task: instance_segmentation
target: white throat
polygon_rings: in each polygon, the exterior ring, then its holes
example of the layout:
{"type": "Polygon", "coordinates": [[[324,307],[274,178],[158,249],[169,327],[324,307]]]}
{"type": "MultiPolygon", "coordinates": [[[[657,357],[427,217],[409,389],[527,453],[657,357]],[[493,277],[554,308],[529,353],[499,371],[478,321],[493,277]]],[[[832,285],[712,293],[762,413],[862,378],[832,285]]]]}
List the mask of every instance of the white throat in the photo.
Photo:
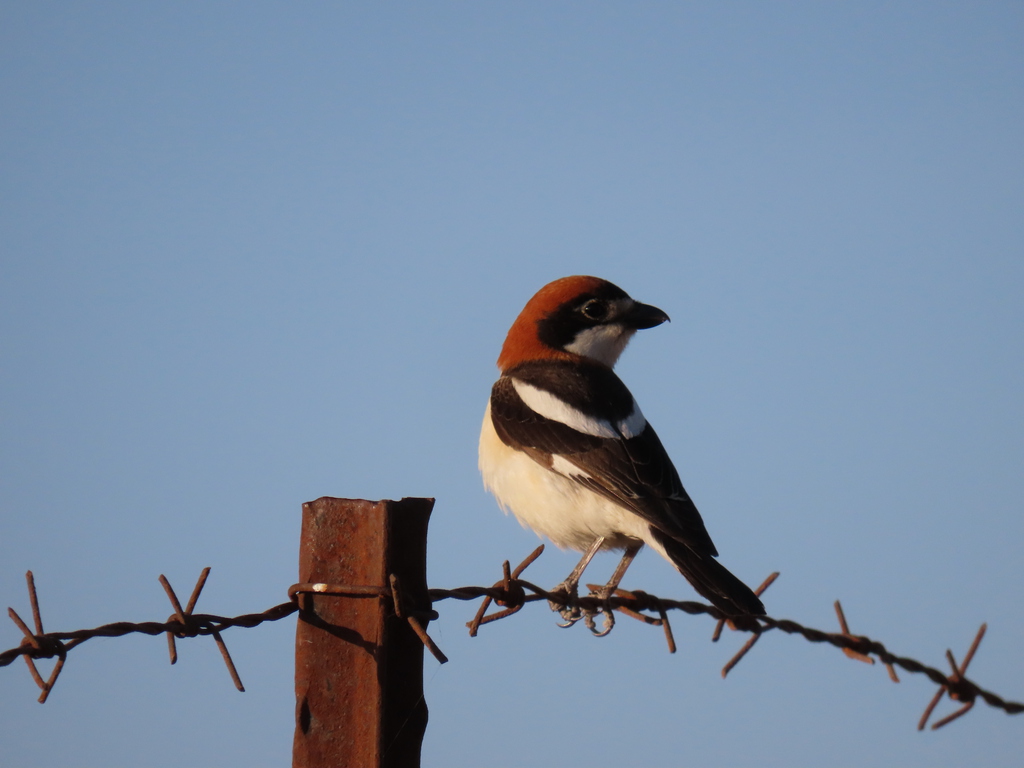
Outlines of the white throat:
{"type": "Polygon", "coordinates": [[[578,333],[573,341],[565,347],[566,351],[603,363],[609,367],[613,367],[636,331],[617,323],[612,323],[587,329],[578,333]]]}

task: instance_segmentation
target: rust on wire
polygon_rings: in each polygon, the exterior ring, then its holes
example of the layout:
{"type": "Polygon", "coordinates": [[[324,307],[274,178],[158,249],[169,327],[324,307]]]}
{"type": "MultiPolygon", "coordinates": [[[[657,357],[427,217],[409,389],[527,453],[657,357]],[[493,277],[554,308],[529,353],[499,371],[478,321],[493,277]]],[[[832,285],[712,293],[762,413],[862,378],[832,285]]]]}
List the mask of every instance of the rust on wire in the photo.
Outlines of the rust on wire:
{"type": "Polygon", "coordinates": [[[32,632],[11,607],[7,613],[25,636],[20,646],[0,653],[0,666],[7,666],[20,656],[24,657],[34,680],[42,691],[39,702],[45,702],[62,669],[69,651],[93,637],[117,637],[135,633],[154,635],[167,633],[172,641],[170,645],[172,664],[176,658],[172,637],[194,637],[200,635],[212,635],[219,647],[237,688],[244,691],[220,633],[228,627],[255,627],[267,621],[276,621],[294,613],[298,608],[294,602],[283,603],[258,614],[248,614],[232,617],[192,613],[210,569],[205,568],[186,608],[182,608],[165,576],[159,577],[176,612],[165,622],[115,622],[91,629],[44,633],[33,574],[30,570],[26,575],[36,633],[32,632]],[[44,681],[36,668],[35,660],[56,657],[56,663],[48,679],[44,681]]]}
{"type": "MultiPolygon", "coordinates": [[[[770,574],[754,591],[756,596],[760,597],[775,581],[779,577],[780,573],[776,571],[770,574]]],[[[712,636],[712,642],[717,642],[720,638],[725,625],[728,620],[723,617],[718,620],[712,636]]],[[[732,623],[730,623],[730,628],[736,631],[737,627],[732,623]]]]}
{"type": "Polygon", "coordinates": [[[30,600],[31,607],[36,634],[43,636],[44,632],[38,600],[37,592],[32,571],[30,570],[26,572],[26,579],[30,600]]]}
{"type": "Polygon", "coordinates": [[[514,571],[510,571],[510,564],[508,560],[503,562],[503,579],[495,584],[492,588],[497,594],[486,594],[473,620],[467,624],[470,636],[475,637],[481,624],[489,623],[511,615],[519,611],[525,603],[525,593],[519,577],[527,567],[531,564],[543,553],[545,546],[541,544],[517,566],[514,571]],[[505,609],[490,615],[485,615],[493,599],[505,609]]]}
{"type": "Polygon", "coordinates": [[[676,646],[666,610],[660,603],[659,601],[656,607],[660,617],[668,646],[669,652],[674,654],[676,651],[676,646]]]}
{"type": "Polygon", "coordinates": [[[961,665],[957,665],[951,650],[946,650],[946,657],[952,671],[946,682],[941,684],[938,690],[927,706],[918,724],[918,730],[923,730],[934,709],[946,692],[952,700],[964,702],[962,707],[946,717],[941,719],[932,725],[933,730],[940,728],[967,713],[974,705],[977,696],[979,692],[974,685],[969,683],[964,676],[968,666],[973,658],[987,629],[987,624],[983,623],[980,627],[961,665]]]}
{"type": "Polygon", "coordinates": [[[305,582],[292,585],[288,590],[289,599],[295,600],[299,594],[308,593],[354,597],[383,597],[389,593],[383,587],[362,585],[348,585],[342,584],[305,582]]]}
{"type": "MultiPolygon", "coordinates": [[[[739,650],[723,667],[720,674],[724,679],[728,674],[744,657],[753,647],[761,636],[761,627],[759,622],[756,629],[752,627],[741,627],[733,620],[726,618],[720,618],[713,633],[712,642],[716,642],[720,639],[724,626],[728,623],[732,630],[745,629],[752,631],[752,635],[739,650]]],[[[754,590],[756,596],[760,597],[775,581],[781,575],[777,571],[772,573],[754,590]]]]}
{"type": "Polygon", "coordinates": [[[752,648],[760,637],[761,633],[755,631],[740,649],[723,667],[721,671],[722,678],[725,678],[728,674],[752,648]]]}
{"type": "MultiPolygon", "coordinates": [[[[530,591],[520,602],[548,601],[556,607],[576,607],[585,612],[597,613],[606,606],[652,625],[662,625],[666,610],[679,610],[691,615],[707,614],[719,622],[712,640],[717,640],[726,623],[736,630],[752,632],[752,636],[723,669],[723,675],[729,672],[767,630],[779,630],[786,634],[798,635],[813,643],[827,643],[842,650],[848,649],[865,655],[872,654],[891,669],[890,676],[898,681],[894,667],[898,666],[910,673],[924,675],[951,693],[951,698],[966,702],[980,697],[988,704],[1009,714],[1024,713],[1024,703],[1005,700],[962,676],[967,664],[959,668],[958,675],[953,679],[938,670],[911,658],[896,656],[881,643],[864,636],[853,636],[848,632],[832,633],[804,626],[794,621],[761,616],[753,623],[736,622],[736,617],[728,617],[711,605],[690,601],[680,601],[658,598],[638,590],[631,592],[618,590],[605,601],[593,595],[572,597],[561,591],[553,593],[522,579],[517,579],[517,585],[530,591]],[[658,619],[641,611],[658,612],[658,619]]],[[[453,589],[430,589],[429,593],[432,601],[451,599],[466,601],[483,597],[493,600],[505,599],[507,592],[503,581],[492,587],[470,586],[453,589]]],[[[480,625],[511,614],[505,611],[469,623],[472,635],[480,625]]],[[[756,591],[759,596],[777,579],[778,573],[772,573],[756,591]]],[[[984,632],[980,632],[965,661],[969,662],[984,632]]],[[[957,718],[971,707],[966,706],[956,714],[957,718]]],[[[953,718],[935,724],[940,727],[953,718]]],[[[478,619],[484,615],[480,610],[478,619]]]]}
{"type": "MultiPolygon", "coordinates": [[[[834,607],[840,626],[843,635],[859,643],[864,643],[869,642],[866,638],[859,636],[855,636],[850,632],[845,615],[839,600],[834,601],[834,607]]],[[[875,660],[865,653],[853,648],[843,648],[843,653],[850,658],[864,662],[872,665],[875,664],[875,660]]],[[[891,663],[886,662],[885,665],[890,679],[895,683],[899,683],[900,681],[895,669],[891,663]]]]}
{"type": "MultiPolygon", "coordinates": [[[[168,619],[168,625],[176,620],[180,628],[176,630],[169,629],[166,633],[168,642],[170,662],[173,666],[177,660],[175,638],[197,637],[200,633],[200,627],[193,621],[193,610],[209,575],[211,568],[206,566],[201,573],[188,602],[187,607],[183,609],[168,579],[162,573],[158,578],[174,609],[174,613],[168,619]]],[[[219,630],[213,627],[208,633],[213,636],[237,691],[244,692],[244,687],[219,630]]]]}
{"type": "Polygon", "coordinates": [[[297,583],[288,588],[288,596],[293,600],[303,593],[348,597],[391,597],[396,616],[406,619],[410,626],[426,647],[440,663],[445,663],[449,660],[429,636],[422,625],[421,620],[433,621],[439,617],[436,611],[407,611],[402,606],[400,588],[397,575],[391,573],[391,590],[376,586],[321,583],[297,583]]]}
{"type": "MultiPolygon", "coordinates": [[[[834,603],[834,607],[840,626],[843,635],[855,641],[860,641],[861,639],[851,634],[840,602],[837,599],[834,603]]],[[[875,664],[875,660],[866,654],[852,648],[842,648],[843,653],[849,658],[863,662],[871,665],[875,664]]]]}
{"type": "MultiPolygon", "coordinates": [[[[1006,700],[969,680],[965,675],[987,628],[983,623],[962,662],[958,665],[950,650],[946,655],[951,671],[946,673],[910,658],[897,656],[876,640],[851,633],[840,603],[834,604],[841,632],[831,633],[763,615],[753,625],[731,620],[715,607],[704,603],[660,598],[639,590],[629,591],[618,589],[606,599],[595,595],[569,596],[563,591],[554,594],[521,578],[523,571],[544,551],[541,545],[513,570],[505,562],[501,581],[490,587],[471,586],[454,589],[416,589],[415,600],[409,603],[404,585],[393,571],[386,572],[386,586],[308,580],[288,588],[289,601],[260,613],[229,617],[193,613],[195,606],[210,569],[204,569],[186,607],[182,608],[165,577],[160,579],[176,612],[165,622],[116,622],[88,630],[44,633],[32,572],[26,574],[35,632],[9,607],[8,614],[24,636],[19,646],[0,653],[0,666],[6,666],[22,655],[45,701],[56,680],[71,649],[93,637],[115,637],[133,633],[154,635],[167,633],[173,638],[212,634],[215,639],[228,627],[253,627],[287,617],[299,610],[300,597],[317,595],[375,599],[390,604],[389,614],[405,621],[418,640],[442,662],[444,658],[422,626],[438,616],[429,603],[449,599],[465,601],[484,599],[473,621],[467,623],[473,636],[482,625],[514,614],[529,602],[549,601],[560,607],[573,607],[592,614],[614,610],[652,626],[662,626],[671,652],[676,648],[666,612],[676,609],[690,615],[708,615],[718,623],[712,640],[717,640],[726,623],[736,630],[751,632],[751,637],[722,670],[725,676],[766,631],[775,630],[799,636],[812,643],[827,643],[862,661],[880,660],[889,670],[890,677],[897,682],[895,667],[927,677],[940,687],[917,725],[923,730],[944,693],[963,706],[931,726],[938,729],[967,713],[978,699],[1009,714],[1024,713],[1024,703],[1006,700]],[[46,658],[58,659],[48,680],[44,680],[33,662],[46,658]],[[488,616],[486,610],[495,601],[504,609],[488,616]]],[[[756,591],[759,596],[778,576],[774,573],[756,591]]],[[[228,658],[221,638],[222,653],[228,658]]]]}
{"type": "Polygon", "coordinates": [[[433,611],[418,613],[405,608],[401,593],[400,580],[397,574],[391,573],[389,577],[395,614],[397,617],[405,619],[423,644],[442,665],[449,660],[429,636],[420,622],[420,617],[425,618],[429,621],[438,618],[437,614],[433,611]]]}
{"type": "MultiPolygon", "coordinates": [[[[611,596],[623,599],[624,602],[612,605],[613,609],[625,615],[652,626],[662,626],[665,635],[669,653],[675,653],[677,649],[672,631],[665,608],[661,603],[660,599],[641,590],[629,591],[617,587],[611,596]],[[629,602],[641,604],[658,613],[658,617],[651,616],[634,609],[629,602]]],[[[594,592],[601,588],[601,585],[587,584],[588,589],[594,592]]]]}
{"type": "Polygon", "coordinates": [[[37,668],[32,655],[26,653],[24,657],[32,678],[41,691],[38,702],[45,703],[65,663],[67,648],[64,643],[45,636],[33,574],[30,569],[26,574],[26,579],[35,630],[35,634],[30,630],[13,608],[8,608],[8,614],[25,636],[21,646],[30,646],[36,653],[38,658],[57,656],[57,660],[47,680],[44,681],[37,668]]]}

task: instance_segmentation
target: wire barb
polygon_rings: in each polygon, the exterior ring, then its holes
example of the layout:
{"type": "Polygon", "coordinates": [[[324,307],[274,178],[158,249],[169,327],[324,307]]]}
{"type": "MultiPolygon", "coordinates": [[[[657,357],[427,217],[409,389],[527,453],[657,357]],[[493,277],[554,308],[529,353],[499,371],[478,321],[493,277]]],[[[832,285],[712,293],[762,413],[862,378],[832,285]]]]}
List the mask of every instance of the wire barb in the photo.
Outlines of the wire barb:
{"type": "MultiPolygon", "coordinates": [[[[834,603],[834,607],[843,635],[849,638],[853,641],[863,644],[869,642],[866,637],[854,636],[850,631],[840,601],[836,600],[834,603]]],[[[842,652],[850,658],[864,662],[873,665],[876,661],[867,654],[853,648],[844,647],[842,652]]],[[[899,683],[900,681],[895,669],[891,663],[886,662],[885,665],[890,679],[895,683],[899,683]]]]}
{"type": "Polygon", "coordinates": [[[64,665],[68,646],[45,635],[42,622],[33,572],[30,570],[26,572],[26,579],[35,630],[34,634],[13,608],[8,608],[8,615],[25,636],[20,647],[30,647],[33,653],[24,652],[24,657],[32,678],[41,691],[38,702],[45,703],[64,665]],[[54,655],[58,658],[47,680],[44,681],[35,664],[35,658],[52,658],[54,655]]]}
{"type": "Polygon", "coordinates": [[[501,594],[485,594],[480,606],[473,620],[467,623],[471,637],[475,637],[480,626],[509,616],[521,610],[526,601],[523,587],[526,582],[520,582],[519,578],[526,568],[536,560],[544,551],[545,545],[541,544],[517,566],[515,570],[510,572],[510,564],[508,560],[503,562],[503,579],[493,585],[492,590],[501,594]],[[506,608],[486,616],[486,611],[490,606],[493,599],[506,608]]]}
{"type": "MultiPolygon", "coordinates": [[[[748,640],[726,664],[721,671],[722,679],[726,678],[728,674],[752,648],[760,637],[761,633],[760,623],[755,629],[749,622],[742,622],[748,626],[739,626],[735,619],[723,617],[718,620],[712,636],[712,642],[716,642],[720,639],[723,629],[726,624],[734,631],[741,629],[754,632],[748,640]]],[[[770,574],[754,591],[755,595],[759,597],[773,584],[780,574],[776,571],[770,574]]]]}
{"type": "MultiPolygon", "coordinates": [[[[736,630],[737,628],[733,622],[729,622],[728,617],[723,617],[718,620],[712,636],[712,642],[717,642],[720,638],[725,625],[728,621],[731,629],[736,630]]],[[[770,574],[754,591],[755,595],[759,597],[770,587],[781,573],[776,571],[770,574]]]]}
{"type": "MultiPolygon", "coordinates": [[[[542,544],[513,570],[506,561],[502,566],[503,579],[491,587],[471,586],[454,589],[426,589],[431,603],[446,599],[467,601],[485,598],[473,621],[467,623],[473,636],[481,625],[514,614],[529,602],[548,601],[583,614],[617,611],[649,625],[663,627],[670,652],[677,650],[666,612],[676,609],[690,615],[707,615],[718,622],[712,639],[717,641],[726,623],[734,630],[750,632],[751,636],[721,671],[724,677],[767,631],[779,630],[814,643],[826,643],[853,654],[854,658],[878,659],[889,668],[891,677],[898,682],[894,667],[926,676],[940,687],[917,726],[923,729],[944,692],[963,706],[931,726],[935,730],[967,713],[978,699],[1009,714],[1024,714],[1024,703],[1008,701],[966,679],[966,672],[988,627],[982,624],[962,663],[958,665],[950,650],[945,654],[952,672],[946,673],[910,658],[897,656],[878,641],[851,633],[840,603],[835,604],[841,632],[831,633],[768,616],[730,618],[713,606],[704,603],[660,598],[640,590],[615,589],[610,595],[568,596],[563,589],[553,593],[521,578],[523,572],[545,550],[542,544]],[[488,616],[485,610],[494,600],[505,608],[488,616]]],[[[398,618],[404,618],[426,647],[442,664],[447,660],[424,630],[424,623],[439,617],[435,610],[408,610],[397,578],[390,578],[388,587],[317,583],[293,584],[288,590],[288,601],[259,613],[228,617],[193,612],[211,569],[205,568],[201,574],[186,607],[182,607],[165,576],[159,578],[175,611],[166,622],[117,622],[86,630],[44,633],[32,571],[26,574],[35,633],[11,607],[7,613],[24,636],[19,646],[0,653],[0,667],[13,663],[19,656],[24,657],[34,680],[42,692],[39,702],[45,702],[71,649],[94,637],[117,637],[135,633],[152,635],[167,634],[173,638],[212,635],[239,690],[244,691],[221,635],[229,627],[252,627],[292,615],[299,610],[298,594],[308,593],[391,600],[398,618]],[[44,680],[33,662],[43,658],[57,658],[48,680],[44,680]]],[[[755,592],[760,596],[779,574],[773,573],[755,592]]]]}
{"type": "MultiPolygon", "coordinates": [[[[415,613],[406,610],[402,596],[399,577],[395,574],[390,574],[389,580],[395,613],[398,618],[405,618],[408,623],[422,643],[441,664],[447,663],[448,659],[427,633],[415,613]]],[[[434,616],[427,616],[429,621],[434,616]]]]}
{"type": "Polygon", "coordinates": [[[927,722],[945,692],[951,700],[964,702],[962,707],[931,725],[933,730],[938,729],[967,713],[974,705],[977,696],[984,693],[965,677],[966,670],[974,656],[987,629],[987,623],[982,623],[961,665],[957,665],[951,650],[947,649],[946,658],[952,670],[946,682],[942,683],[924,711],[917,727],[919,731],[925,728],[927,722]]]}
{"type": "Polygon", "coordinates": [[[726,664],[721,671],[721,675],[724,680],[728,674],[753,647],[761,636],[761,633],[754,633],[741,648],[726,664]]]}
{"type": "MultiPolygon", "coordinates": [[[[853,635],[850,632],[840,601],[836,599],[834,606],[840,626],[843,635],[853,640],[861,640],[853,635]]],[[[843,648],[842,651],[848,657],[871,665],[875,665],[875,660],[869,656],[852,648],[843,648]]]]}
{"type": "MultiPolygon", "coordinates": [[[[200,626],[193,616],[193,610],[212,568],[206,567],[202,571],[192,592],[186,608],[183,609],[174,590],[165,575],[161,574],[159,580],[174,609],[174,613],[167,620],[168,626],[177,621],[178,629],[168,629],[166,633],[171,665],[176,664],[177,658],[175,638],[195,637],[200,634],[200,626]]],[[[213,636],[234,684],[241,693],[245,690],[226,645],[218,629],[214,627],[207,633],[213,636]]]]}
{"type": "MultiPolygon", "coordinates": [[[[712,638],[717,642],[726,623],[734,630],[752,632],[752,636],[723,668],[723,676],[728,674],[766,631],[779,630],[786,634],[799,635],[811,643],[827,643],[838,648],[876,657],[890,670],[890,677],[898,683],[895,670],[897,666],[912,674],[922,674],[946,689],[955,691],[957,700],[968,701],[972,695],[1009,714],[1024,714],[1024,703],[1005,700],[965,679],[952,683],[947,675],[916,660],[891,653],[883,644],[865,636],[852,636],[847,625],[845,632],[831,633],[805,626],[793,621],[760,616],[754,622],[743,621],[743,617],[729,617],[713,606],[698,602],[670,600],[653,596],[639,590],[628,592],[619,589],[605,601],[591,596],[568,596],[564,590],[552,593],[519,577],[518,584],[529,592],[521,602],[547,601],[557,607],[597,613],[603,604],[648,624],[665,626],[664,611],[679,610],[691,615],[707,614],[718,622],[712,638]],[[647,615],[642,611],[653,611],[659,613],[659,618],[647,615]]],[[[482,597],[496,599],[504,598],[503,582],[491,587],[471,586],[452,589],[429,589],[430,598],[435,602],[445,599],[472,600],[482,597]]],[[[505,611],[484,618],[484,611],[478,611],[477,619],[468,623],[472,636],[481,624],[511,614],[505,611]]],[[[774,572],[754,592],[760,596],[779,576],[774,572]]],[[[980,641],[980,633],[966,659],[970,660],[980,641]]],[[[538,552],[527,559],[532,562],[538,552]]],[[[671,638],[671,631],[666,629],[667,636],[671,638]]],[[[675,646],[670,639],[670,650],[675,646]]]]}

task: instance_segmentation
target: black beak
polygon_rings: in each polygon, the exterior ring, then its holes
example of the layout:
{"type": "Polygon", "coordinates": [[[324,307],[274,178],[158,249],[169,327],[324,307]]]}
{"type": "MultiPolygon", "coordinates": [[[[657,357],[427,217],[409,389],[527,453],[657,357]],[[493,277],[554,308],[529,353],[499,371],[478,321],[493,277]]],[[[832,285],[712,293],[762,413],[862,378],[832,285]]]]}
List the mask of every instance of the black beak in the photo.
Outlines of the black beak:
{"type": "Polygon", "coordinates": [[[670,320],[669,316],[663,311],[656,307],[642,303],[636,302],[625,315],[622,319],[627,326],[636,329],[645,329],[652,328],[670,320]]]}

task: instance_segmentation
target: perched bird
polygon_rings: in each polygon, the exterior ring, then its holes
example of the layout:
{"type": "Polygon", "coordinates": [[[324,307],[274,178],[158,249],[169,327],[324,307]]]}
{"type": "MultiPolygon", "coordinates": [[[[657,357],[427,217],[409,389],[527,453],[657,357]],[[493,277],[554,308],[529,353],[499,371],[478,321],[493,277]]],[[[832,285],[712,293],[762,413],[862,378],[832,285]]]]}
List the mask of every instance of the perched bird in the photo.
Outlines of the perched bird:
{"type": "MultiPolygon", "coordinates": [[[[583,570],[599,549],[625,550],[617,570],[599,594],[607,600],[637,553],[645,543],[671,562],[701,595],[730,617],[765,614],[760,598],[715,559],[717,550],[662,444],[629,391],[612,368],[636,330],[655,327],[670,319],[661,309],[632,300],[622,289],[605,280],[588,276],[570,276],[547,284],[531,298],[510,328],[497,362],[502,375],[493,386],[480,437],[479,464],[485,485],[506,511],[511,510],[521,523],[560,546],[585,553],[581,561],[559,588],[574,596],[583,570]]],[[[563,609],[570,623],[581,616],[563,609]]]]}

